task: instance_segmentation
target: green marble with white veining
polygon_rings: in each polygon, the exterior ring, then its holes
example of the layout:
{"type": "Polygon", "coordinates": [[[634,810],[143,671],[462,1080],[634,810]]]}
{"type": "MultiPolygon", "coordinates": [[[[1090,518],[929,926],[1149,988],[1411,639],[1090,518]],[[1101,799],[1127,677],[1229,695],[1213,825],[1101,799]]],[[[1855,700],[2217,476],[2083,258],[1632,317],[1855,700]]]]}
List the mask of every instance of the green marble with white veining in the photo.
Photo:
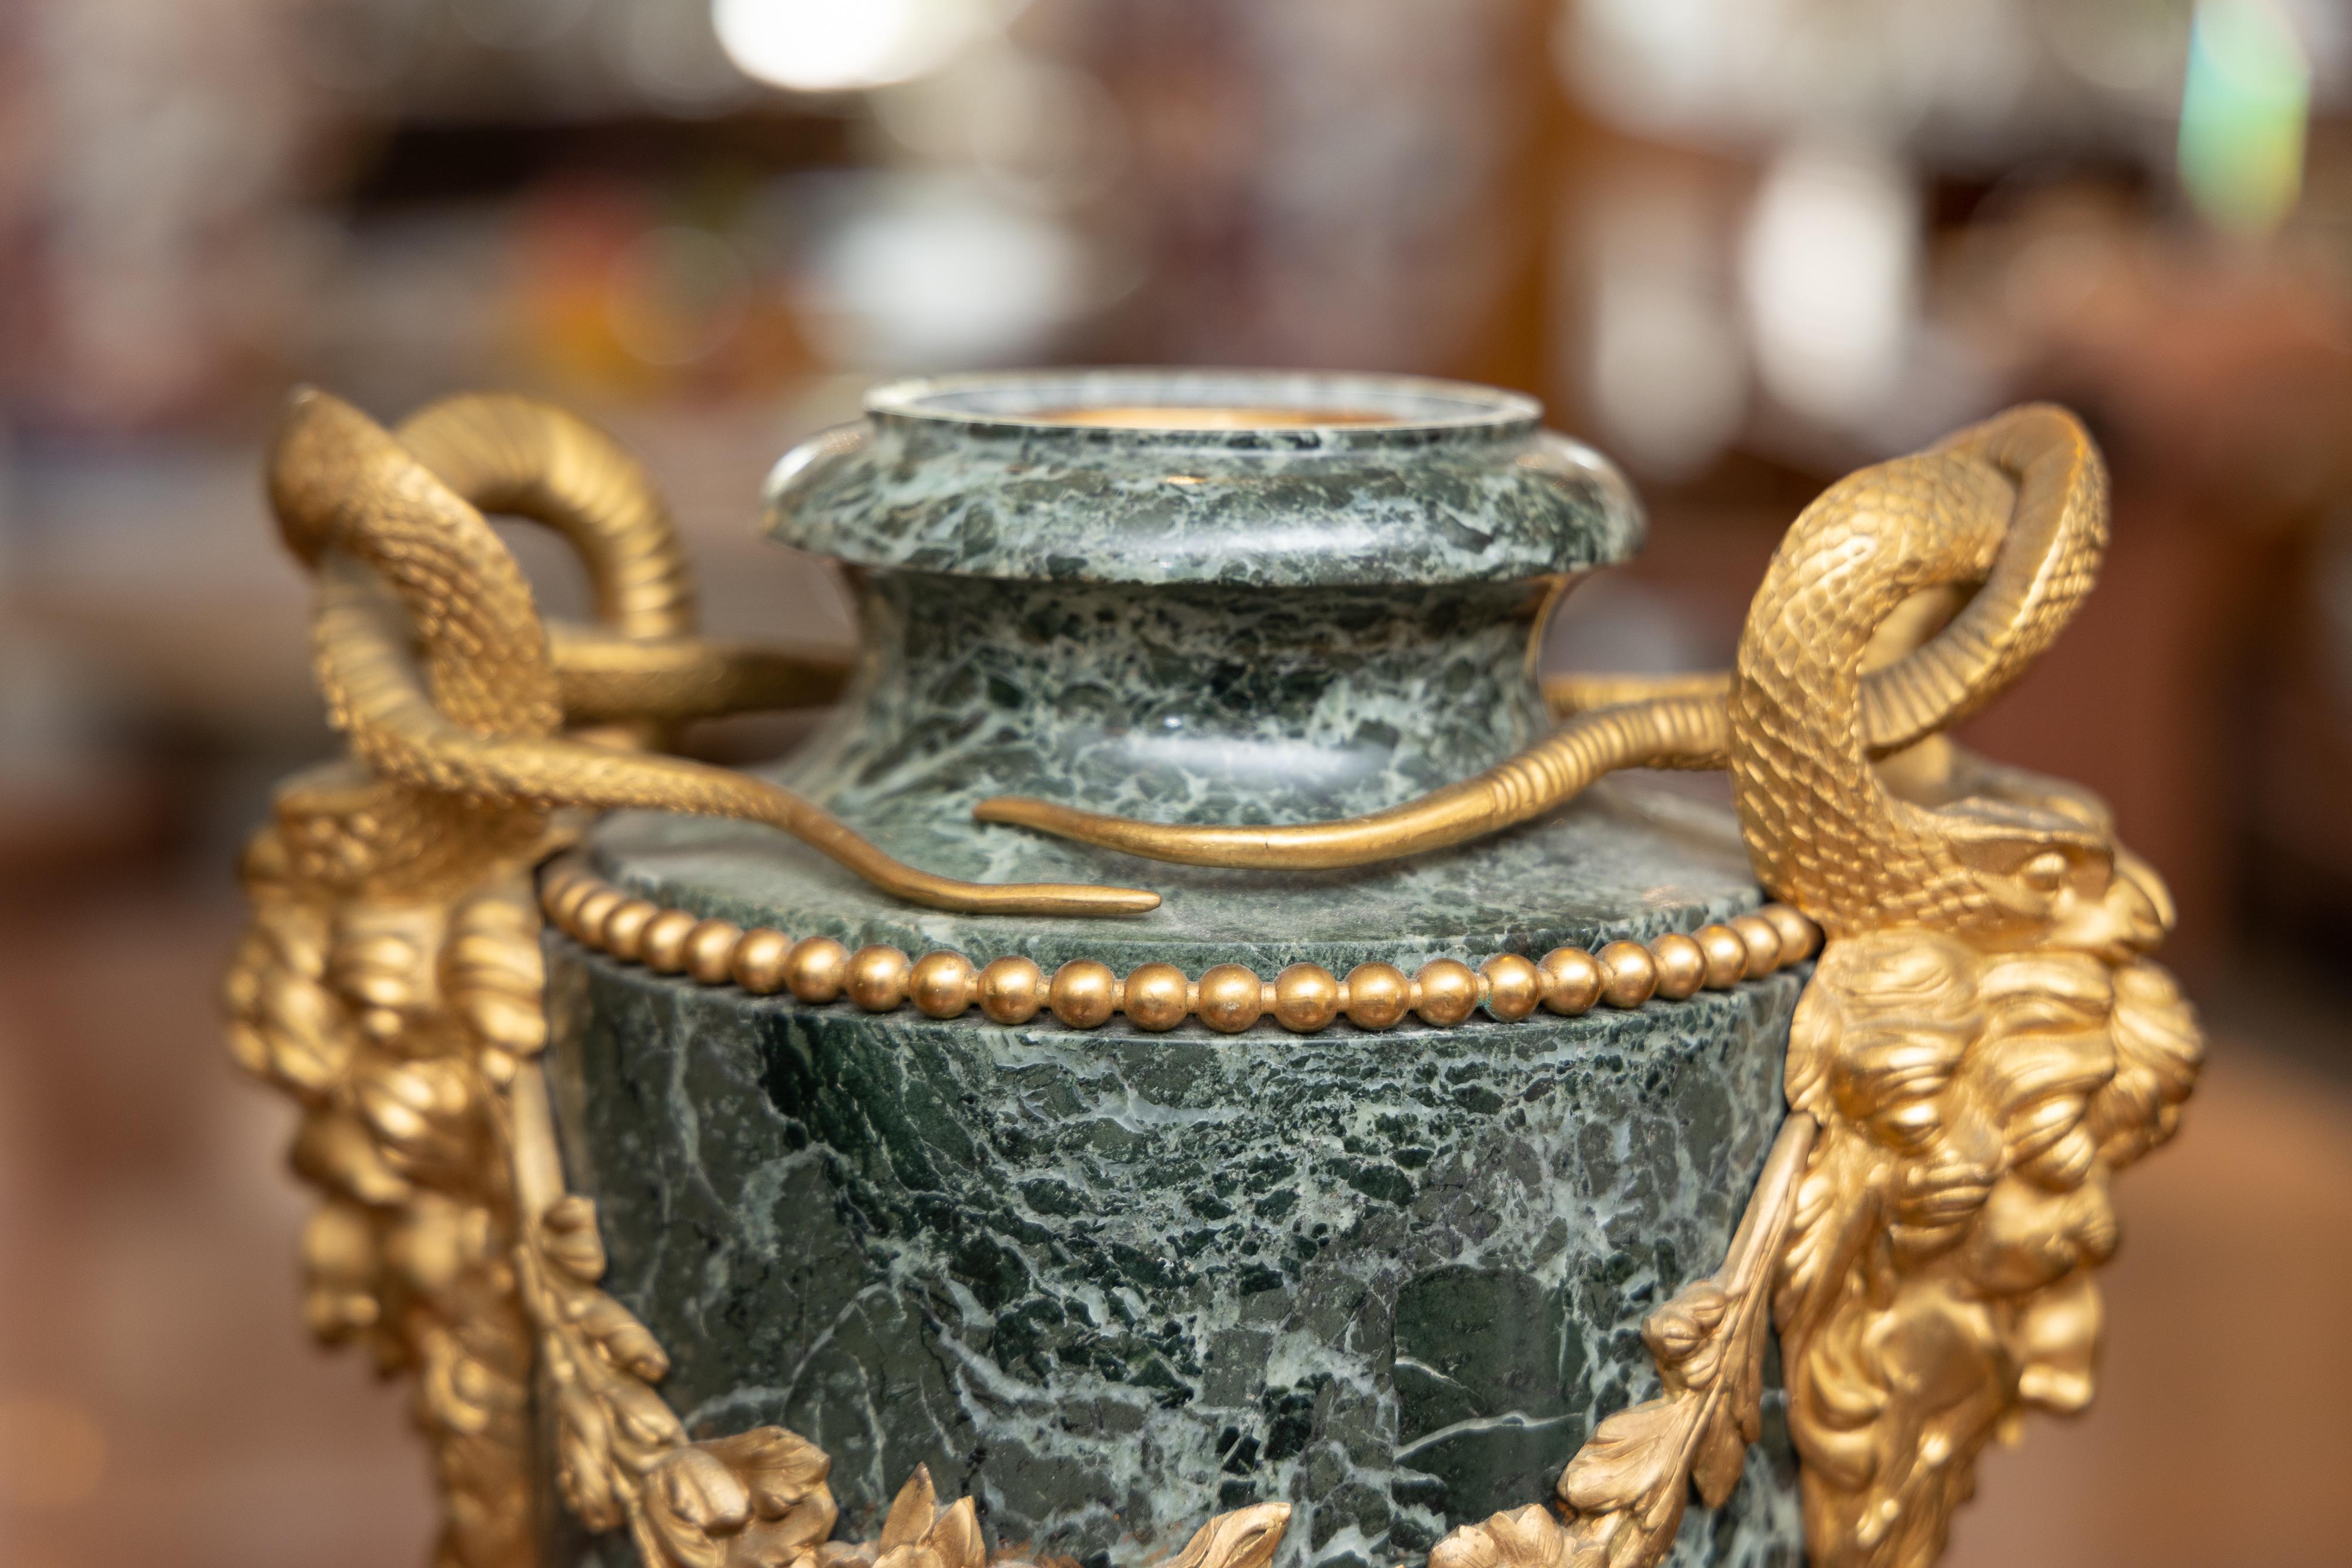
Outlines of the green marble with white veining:
{"type": "MultiPolygon", "coordinates": [[[[652,977],[550,937],[551,1069],[570,1179],[599,1203],[614,1291],[673,1355],[666,1394],[700,1436],[780,1421],[832,1451],[846,1530],[866,1528],[916,1462],[979,1500],[992,1540],[1126,1567],[1172,1549],[1209,1513],[1256,1498],[1295,1502],[1286,1563],[1386,1568],[1454,1524],[1540,1498],[1597,1417],[1655,1388],[1638,1323],[1667,1293],[1717,1265],[1781,1113],[1779,1076],[1795,977],[1628,1012],[1365,1033],[1075,1031],[814,1007],[652,977]]],[[[1538,429],[1531,403],[1476,389],[1392,380],[1123,371],[918,382],[876,394],[877,418],[788,456],[771,487],[772,533],[856,563],[864,649],[852,691],[803,749],[769,771],[915,864],[976,880],[1086,880],[1155,887],[1167,902],[1151,915],[1107,921],[957,915],[898,905],[783,836],[754,826],[635,813],[607,819],[590,845],[603,873],[660,902],[799,935],[1039,959],[1282,966],[1480,957],[1693,928],[1759,902],[1728,814],[1632,776],[1500,839],[1379,868],[1281,874],[1162,866],[970,821],[974,800],[1014,791],[1174,821],[1297,821],[1381,808],[1494,763],[1544,731],[1528,653],[1555,583],[1628,554],[1642,530],[1629,491],[1599,457],[1538,429]],[[1402,423],[1235,432],[1073,428],[1022,412],[1154,400],[1370,410],[1402,423]]],[[[1795,1563],[1799,1538],[1791,1458],[1775,1417],[1732,1502],[1685,1525],[1679,1563],[1795,1563]]]]}
{"type": "Polygon", "coordinates": [[[940,570],[1001,580],[1147,583],[1202,582],[1276,587],[1522,580],[1624,559],[1640,543],[1642,515],[1621,475],[1588,448],[1540,428],[1538,404],[1511,394],[1415,378],[1182,371],[1099,371],[951,377],[886,386],[869,396],[866,422],[808,443],[781,464],[769,486],[771,534],[787,543],[862,566],[940,570]],[[1396,423],[1233,430],[1085,428],[1037,420],[1037,410],[1158,402],[1342,408],[1391,416],[1396,423]]]}
{"type": "MultiPolygon", "coordinates": [[[[1209,1512],[1255,1500],[1293,1500],[1295,1561],[1379,1568],[1426,1549],[1451,1524],[1542,1499],[1600,1415],[1655,1391],[1640,1319],[1688,1280],[1717,1266],[1770,1140],[1781,1044],[1799,982],[1789,977],[1638,1012],[1383,1033],[1064,1031],[813,1009],[671,984],[558,943],[551,1002],[568,1170],[598,1200],[614,1292],[655,1329],[675,1363],[664,1392],[698,1437],[778,1422],[826,1448],[850,1531],[870,1535],[897,1485],[924,1462],[945,1492],[975,1495],[994,1538],[1132,1563],[1173,1550],[1209,1512]]],[[[1679,1563],[1793,1563],[1793,1475],[1775,1397],[1771,1434],[1729,1506],[1692,1515],[1679,1563]]]]}

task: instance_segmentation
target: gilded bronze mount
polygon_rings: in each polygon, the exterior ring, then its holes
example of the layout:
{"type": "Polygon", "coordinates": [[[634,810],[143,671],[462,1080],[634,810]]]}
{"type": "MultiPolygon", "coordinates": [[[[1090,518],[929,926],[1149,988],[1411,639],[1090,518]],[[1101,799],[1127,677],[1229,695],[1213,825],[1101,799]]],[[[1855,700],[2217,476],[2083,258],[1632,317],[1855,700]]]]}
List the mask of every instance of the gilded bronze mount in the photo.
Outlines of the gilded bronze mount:
{"type": "Polygon", "coordinates": [[[1034,961],[1016,955],[979,963],[961,953],[939,949],[916,957],[886,944],[850,950],[831,936],[793,938],[770,927],[752,928],[635,898],[569,858],[554,862],[540,881],[542,912],[552,925],[584,946],[660,975],[679,975],[705,986],[732,985],[751,995],[788,994],[816,1007],[845,1000],[869,1013],[887,1013],[909,1005],[933,1019],[960,1018],[976,1007],[992,1023],[1024,1026],[1044,1015],[1072,1030],[1099,1027],[1117,1014],[1147,1031],[1166,1030],[1193,1019],[1222,1033],[1238,1033],[1267,1017],[1294,1033],[1314,1033],[1343,1019],[1359,1030],[1385,1030],[1412,1017],[1437,1028],[1460,1024],[1482,1009],[1494,1022],[1517,1022],[1538,1011],[1572,1017],[1601,1005],[1622,1009],[1733,987],[1802,963],[1819,950],[1820,931],[1793,909],[1780,904],[1689,934],[1667,933],[1643,943],[1621,939],[1592,952],[1563,946],[1536,960],[1506,952],[1473,965],[1453,957],[1430,960],[1411,974],[1374,960],[1338,977],[1318,964],[1294,963],[1269,981],[1239,963],[1213,964],[1195,978],[1166,962],[1140,965],[1123,977],[1099,960],[1073,959],[1047,976],[1034,961]]]}
{"type": "MultiPolygon", "coordinates": [[[[2192,1015],[2148,953],[2171,920],[2160,882],[2118,846],[2095,800],[1957,752],[1937,732],[1995,696],[2053,637],[2087,590],[2105,540],[2105,475],[2081,426],[2058,409],[2027,408],[1839,483],[1798,518],[1759,591],[1732,673],[1667,684],[1620,679],[1571,685],[1563,727],[1505,767],[1370,819],[1278,829],[1168,828],[1014,800],[983,813],[1160,858],[1257,866],[1353,864],[1462,841],[1545,812],[1614,767],[1724,767],[1759,881],[1786,905],[1687,937],[1339,977],[1024,968],[879,948],[857,955],[656,908],[562,862],[587,811],[633,805],[765,821],[906,899],[952,908],[1086,915],[1150,907],[1145,890],[961,884],[902,865],[775,785],[646,750],[679,718],[830,698],[836,664],[696,639],[686,566],[645,476],[597,431],[520,399],[452,399],[387,433],[329,397],[301,397],[272,457],[271,495],[289,546],[317,576],[319,674],[353,759],[289,782],[245,864],[256,915],[226,987],[233,1053],[302,1106],[294,1165],[324,1196],[303,1240],[312,1327],[409,1373],[449,1504],[440,1562],[487,1568],[532,1564],[533,1383],[546,1391],[565,1502],[591,1530],[628,1530],[646,1564],[979,1568],[987,1556],[970,1499],[943,1510],[918,1471],[872,1542],[835,1542],[825,1455],[780,1427],[691,1443],[658,1392],[664,1350],[598,1283],[605,1264],[592,1205],[565,1190],[539,1056],[546,1042],[541,910],[573,937],[700,982],[992,1019],[1244,1028],[1266,1013],[1289,1029],[1621,1006],[1738,979],[1822,951],[1791,1030],[1786,1120],[1723,1266],[1649,1318],[1660,1395],[1608,1417],[1567,1465],[1555,1498],[1454,1531],[1429,1554],[1433,1568],[1631,1568],[1665,1556],[1690,1496],[1725,1498],[1759,1429],[1766,1335],[1778,1324],[1813,1557],[1825,1564],[1920,1564],[1936,1556],[1980,1448],[2030,1409],[2081,1407],[2099,1315],[2090,1274],[2116,1242],[2107,1177],[2172,1134],[2202,1050],[2192,1015]],[[521,513],[565,532],[588,561],[604,626],[551,636],[482,510],[521,513]]],[[[1262,1568],[1279,1544],[1288,1509],[1264,1503],[1209,1520],[1169,1568],[1262,1568]]]]}

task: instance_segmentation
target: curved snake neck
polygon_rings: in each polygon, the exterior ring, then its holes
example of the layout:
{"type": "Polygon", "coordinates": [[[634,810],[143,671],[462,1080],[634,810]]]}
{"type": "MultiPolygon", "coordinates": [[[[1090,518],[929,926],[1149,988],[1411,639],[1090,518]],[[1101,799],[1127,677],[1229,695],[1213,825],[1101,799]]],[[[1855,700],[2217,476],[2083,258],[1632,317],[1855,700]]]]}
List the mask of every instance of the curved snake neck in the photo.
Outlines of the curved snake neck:
{"type": "Polygon", "coordinates": [[[1896,798],[1869,762],[1882,744],[1913,742],[1983,706],[2049,645],[2088,592],[2106,538],[2105,466],[2077,420],[2045,404],[2017,410],[1961,434],[1936,450],[1876,466],[1834,485],[1801,514],[1767,571],[1744,630],[1728,700],[1733,790],[1759,881],[1836,933],[1858,925],[1921,923],[1997,941],[2035,925],[2074,862],[2099,859],[2104,836],[2029,808],[1976,800],[1933,810],[1896,798]],[[1897,607],[1921,589],[1980,582],[1977,595],[1943,632],[1875,676],[1876,692],[1857,692],[1866,643],[1897,607]],[[1998,505],[1998,487],[2014,494],[2013,512],[1998,505]]]}

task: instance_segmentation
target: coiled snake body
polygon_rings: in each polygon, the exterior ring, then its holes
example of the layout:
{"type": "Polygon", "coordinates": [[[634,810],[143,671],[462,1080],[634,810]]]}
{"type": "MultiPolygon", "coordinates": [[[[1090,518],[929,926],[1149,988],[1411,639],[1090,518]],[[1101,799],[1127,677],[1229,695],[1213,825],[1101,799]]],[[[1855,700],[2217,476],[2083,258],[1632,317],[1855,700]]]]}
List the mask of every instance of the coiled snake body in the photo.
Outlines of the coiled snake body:
{"type": "Polygon", "coordinates": [[[672,533],[635,465],[591,426],[552,410],[510,399],[467,398],[427,409],[395,438],[331,396],[299,393],[272,452],[270,496],[290,549],[319,571],[318,672],[337,724],[385,789],[368,789],[365,803],[296,790],[289,809],[310,820],[299,841],[333,848],[360,877],[397,865],[404,877],[430,877],[478,853],[485,832],[503,842],[537,834],[554,808],[644,808],[761,821],[793,834],[887,892],[936,907],[1036,914],[1127,914],[1156,907],[1158,896],[1143,890],[1048,884],[974,884],[932,875],[895,861],[811,802],[767,781],[727,769],[561,737],[567,706],[592,716],[628,709],[605,687],[627,685],[639,716],[658,719],[755,704],[760,697],[830,695],[838,668],[711,644],[636,641],[680,637],[691,629],[691,598],[672,533]],[[476,506],[509,508],[561,528],[582,549],[615,639],[550,640],[520,570],[476,506]],[[361,842],[365,836],[433,844],[431,855],[382,852],[361,842]],[[608,669],[614,652],[638,655],[608,669]]]}
{"type": "MultiPolygon", "coordinates": [[[[468,397],[435,404],[389,435],[343,402],[309,392],[297,398],[272,456],[271,497],[290,548],[320,575],[319,672],[337,720],[382,787],[312,784],[311,830],[296,840],[364,869],[396,865],[412,877],[478,852],[480,838],[529,839],[558,807],[645,808],[759,820],[795,835],[887,891],[937,907],[1048,914],[1130,913],[1157,904],[1145,890],[1044,884],[982,886],[933,876],[896,862],[810,802],[764,780],[682,759],[563,737],[565,718],[653,721],[770,701],[829,697],[838,667],[692,641],[692,591],[672,532],[640,470],[598,431],[556,411],[512,398],[468,397]],[[520,569],[481,516],[484,508],[524,514],[566,533],[587,562],[606,632],[549,638],[520,569]]],[[[2038,404],[2011,411],[1931,450],[1850,475],[1806,508],[1784,541],[1754,601],[1734,673],[1656,685],[1620,678],[1544,740],[1488,772],[1366,818],[1279,827],[1172,827],[1007,797],[982,802],[976,814],[1157,859],[1274,869],[1362,864],[1458,843],[1538,817],[1620,767],[1728,768],[1759,881],[1835,933],[1862,917],[1914,916],[1986,936],[2031,928],[2067,868],[2051,862],[2049,813],[1984,800],[1937,810],[1895,798],[1871,760],[1918,742],[1997,696],[2050,643],[2088,591],[2105,538],[2105,476],[2096,450],[2072,414],[2038,404]],[[1948,624],[1884,667],[1863,673],[1873,636],[1906,599],[1945,584],[1976,591],[1948,624]]],[[[2095,833],[2061,833],[2060,855],[2095,852],[2095,833]]]]}

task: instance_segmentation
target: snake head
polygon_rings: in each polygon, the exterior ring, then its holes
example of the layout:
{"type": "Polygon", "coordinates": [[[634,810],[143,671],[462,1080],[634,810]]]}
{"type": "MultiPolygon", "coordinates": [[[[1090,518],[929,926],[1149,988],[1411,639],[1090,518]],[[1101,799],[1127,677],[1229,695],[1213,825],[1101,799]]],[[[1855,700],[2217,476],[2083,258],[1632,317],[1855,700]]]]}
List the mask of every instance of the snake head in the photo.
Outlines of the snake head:
{"type": "Polygon", "coordinates": [[[2038,939],[2105,904],[2115,876],[2115,850],[2110,837],[2070,814],[2010,800],[1972,795],[1932,811],[1937,829],[1975,887],[2004,922],[2038,939]]]}
{"type": "Polygon", "coordinates": [[[2156,949],[2175,924],[2175,910],[2168,892],[2153,867],[2119,845],[2113,849],[2114,874],[2098,899],[2068,899],[2059,908],[2049,939],[2055,945],[2096,955],[2111,964],[2124,965],[2156,949]]]}

